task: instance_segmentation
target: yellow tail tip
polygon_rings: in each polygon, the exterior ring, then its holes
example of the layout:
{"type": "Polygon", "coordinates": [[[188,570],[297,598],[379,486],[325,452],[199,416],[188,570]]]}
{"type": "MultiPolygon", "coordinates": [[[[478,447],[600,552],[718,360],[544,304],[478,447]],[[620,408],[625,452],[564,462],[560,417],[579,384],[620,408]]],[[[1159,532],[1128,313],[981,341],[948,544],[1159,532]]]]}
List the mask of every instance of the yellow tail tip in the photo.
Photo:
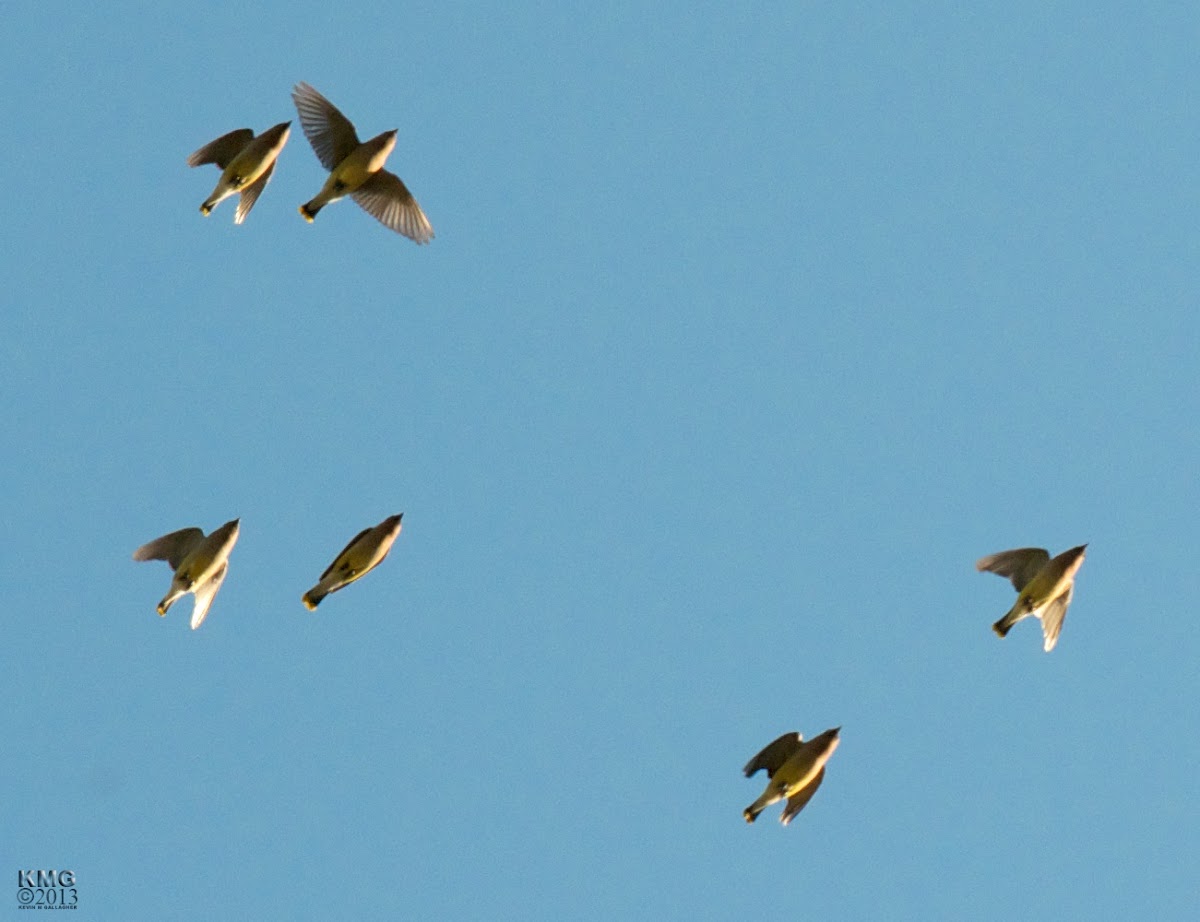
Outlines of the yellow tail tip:
{"type": "Polygon", "coordinates": [[[315,215],[309,212],[306,206],[303,205],[298,208],[300,213],[309,224],[313,223],[315,215]]]}
{"type": "Polygon", "coordinates": [[[206,217],[210,215],[213,209],[211,205],[205,203],[200,206],[200,212],[206,217]]]}
{"type": "Polygon", "coordinates": [[[302,602],[309,611],[315,611],[319,602],[311,600],[309,595],[305,594],[302,598],[302,602]]]}

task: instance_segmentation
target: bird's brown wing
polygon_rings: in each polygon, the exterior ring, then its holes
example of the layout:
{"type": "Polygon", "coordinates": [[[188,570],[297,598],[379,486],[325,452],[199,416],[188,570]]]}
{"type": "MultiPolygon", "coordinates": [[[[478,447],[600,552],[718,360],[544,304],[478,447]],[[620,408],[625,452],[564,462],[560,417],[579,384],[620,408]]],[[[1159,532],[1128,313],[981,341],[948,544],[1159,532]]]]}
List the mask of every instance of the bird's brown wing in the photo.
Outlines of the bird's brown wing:
{"type": "Polygon", "coordinates": [[[351,195],[354,201],[362,208],[386,226],[419,244],[426,244],[435,237],[432,226],[420,206],[400,178],[387,170],[381,169],[373,175],[351,195]]]}
{"type": "Polygon", "coordinates": [[[332,103],[307,83],[301,82],[294,87],[292,96],[298,112],[303,130],[323,166],[330,172],[359,146],[360,142],[352,124],[332,103]]]}
{"type": "Polygon", "coordinates": [[[173,570],[177,569],[185,556],[205,538],[202,529],[191,527],[167,534],[143,545],[133,552],[134,561],[165,560],[173,570]]]}
{"type": "Polygon", "coordinates": [[[254,138],[253,130],[244,127],[231,132],[218,138],[199,149],[189,156],[187,162],[190,167],[194,167],[210,163],[214,163],[223,170],[254,138]]]}
{"type": "Polygon", "coordinates": [[[800,747],[803,742],[803,736],[797,732],[789,732],[779,737],[771,743],[746,764],[744,771],[746,777],[750,777],[761,769],[765,769],[769,777],[773,777],[775,773],[800,747]]]}
{"type": "Polygon", "coordinates": [[[985,556],[976,563],[977,570],[991,572],[1001,576],[1010,578],[1016,590],[1020,593],[1024,588],[1050,560],[1049,552],[1042,548],[1021,548],[985,556]]]}

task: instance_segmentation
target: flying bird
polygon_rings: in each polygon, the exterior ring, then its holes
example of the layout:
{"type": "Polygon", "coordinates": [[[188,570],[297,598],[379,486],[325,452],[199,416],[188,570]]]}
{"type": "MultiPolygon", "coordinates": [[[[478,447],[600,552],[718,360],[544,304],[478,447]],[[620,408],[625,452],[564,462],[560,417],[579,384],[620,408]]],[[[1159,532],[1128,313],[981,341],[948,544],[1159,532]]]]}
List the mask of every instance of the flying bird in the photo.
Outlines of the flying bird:
{"type": "Polygon", "coordinates": [[[1003,577],[1008,577],[1019,594],[1013,608],[993,625],[993,630],[1003,638],[1015,623],[1031,615],[1040,619],[1044,636],[1044,650],[1049,653],[1056,645],[1068,607],[1073,595],[1075,575],[1083,563],[1087,544],[1068,550],[1051,559],[1047,550],[1040,548],[1022,548],[1001,552],[981,558],[976,564],[977,570],[991,572],[1003,577]]]}
{"type": "Polygon", "coordinates": [[[428,243],[435,236],[431,224],[415,199],[398,176],[382,167],[396,144],[397,130],[384,132],[365,142],[360,141],[352,124],[336,107],[310,85],[302,82],[294,87],[292,94],[304,132],[322,165],[331,173],[318,195],[300,207],[300,213],[310,224],[325,205],[350,195],[358,205],[386,226],[420,244],[428,243]]]}
{"type": "Polygon", "coordinates": [[[385,559],[401,530],[402,513],[390,517],[374,527],[365,529],[355,536],[322,574],[317,585],[304,594],[302,601],[309,610],[315,610],[326,595],[339,590],[360,578],[377,566],[385,559]]]}
{"type": "Polygon", "coordinates": [[[278,157],[288,138],[290,131],[290,121],[273,126],[255,138],[251,129],[243,128],[224,135],[195,151],[188,159],[188,165],[194,167],[213,162],[223,171],[211,195],[200,207],[201,213],[207,217],[218,203],[236,193],[241,193],[234,221],[240,225],[249,213],[271,177],[278,157]]]}
{"type": "Polygon", "coordinates": [[[239,536],[239,520],[235,519],[226,523],[206,537],[201,529],[192,527],[167,534],[139,547],[133,554],[134,561],[165,560],[175,573],[169,590],[157,607],[158,615],[165,615],[174,602],[189,592],[194,594],[194,605],[190,626],[194,631],[204,621],[210,606],[227,573],[229,556],[239,536]]]}
{"type": "Polygon", "coordinates": [[[840,727],[828,730],[806,743],[799,732],[786,733],[768,745],[745,766],[744,773],[749,778],[761,769],[765,769],[770,779],[762,795],[743,812],[745,820],[751,824],[765,808],[781,800],[787,800],[780,822],[786,826],[807,804],[823,781],[826,763],[839,744],[840,727]]]}

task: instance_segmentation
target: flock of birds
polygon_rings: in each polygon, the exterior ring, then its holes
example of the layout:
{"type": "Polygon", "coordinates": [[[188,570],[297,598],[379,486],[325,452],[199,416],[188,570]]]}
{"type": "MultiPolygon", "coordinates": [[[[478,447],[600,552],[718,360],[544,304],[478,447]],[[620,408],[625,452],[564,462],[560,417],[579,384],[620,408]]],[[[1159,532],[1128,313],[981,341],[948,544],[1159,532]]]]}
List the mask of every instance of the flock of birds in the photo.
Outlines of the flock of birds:
{"type": "MultiPolygon", "coordinates": [[[[298,210],[310,224],[323,207],[348,195],[384,225],[421,245],[434,237],[431,224],[401,179],[382,167],[397,142],[395,129],[361,142],[351,122],[319,92],[302,81],[291,93],[305,134],[329,176],[319,193],[298,210]]],[[[975,568],[1010,579],[1019,596],[1011,609],[992,626],[1001,638],[1018,622],[1031,616],[1040,619],[1047,653],[1056,645],[1087,547],[1082,544],[1053,557],[1043,548],[1021,548],[984,556],[975,568]]],[[[161,616],[184,594],[194,594],[191,629],[200,627],[226,575],[228,560],[240,532],[236,518],[207,535],[195,526],[170,533],[137,548],[134,561],[165,560],[173,570],[171,587],[156,609],[161,616]]],[[[743,767],[747,778],[764,769],[770,779],[762,795],[742,812],[751,824],[767,806],[786,800],[780,821],[786,826],[809,802],[824,779],[826,764],[840,742],[840,726],[806,741],[799,732],[784,733],[761,751],[743,767]]],[[[249,129],[237,129],[209,143],[187,158],[190,166],[214,163],[223,171],[216,187],[199,209],[207,217],[218,203],[237,193],[240,197],[234,223],[243,222],[268,182],[291,129],[287,121],[256,135],[249,129]]],[[[314,610],[325,597],[362,577],[383,562],[400,532],[402,513],[358,533],[321,575],[316,585],[301,597],[307,609],[314,610]]]]}
{"type": "MultiPolygon", "coordinates": [[[[382,167],[396,145],[397,130],[386,131],[364,142],[360,140],[352,123],[325,97],[305,82],[296,85],[291,94],[305,133],[318,158],[330,175],[317,195],[298,209],[306,221],[312,223],[321,208],[348,195],[362,208],[386,226],[420,244],[428,243],[435,236],[429,220],[400,178],[382,167]]],[[[214,164],[223,171],[211,195],[199,207],[206,217],[223,200],[238,193],[239,201],[234,220],[241,225],[270,180],[278,157],[289,137],[291,121],[277,124],[256,137],[248,127],[229,132],[200,148],[188,158],[189,167],[214,164]]]]}
{"type": "MultiPolygon", "coordinates": [[[[195,600],[190,624],[193,631],[203,623],[213,600],[227,574],[229,557],[239,536],[240,520],[236,519],[226,523],[207,536],[200,528],[190,527],[166,534],[139,547],[132,556],[135,561],[164,560],[174,570],[170,589],[156,607],[160,616],[164,616],[175,601],[190,592],[195,600]]],[[[309,610],[314,610],[326,596],[341,589],[365,575],[384,560],[400,532],[403,513],[389,517],[377,525],[360,531],[335,558],[321,575],[317,584],[302,596],[302,601],[309,610]]]]}
{"type": "MultiPolygon", "coordinates": [[[[1073,593],[1075,576],[1085,557],[1086,544],[1069,549],[1053,558],[1043,548],[1019,548],[986,556],[977,561],[976,569],[1009,578],[1018,593],[1017,602],[993,626],[994,633],[1003,638],[1017,621],[1036,616],[1041,622],[1046,653],[1055,647],[1073,593]]],[[[769,782],[763,794],[743,812],[746,821],[752,823],[764,808],[781,800],[787,801],[780,820],[785,826],[808,803],[822,782],[826,763],[839,744],[839,727],[831,729],[808,741],[795,732],[785,734],[768,745],[744,767],[745,776],[752,777],[760,768],[767,771],[769,782]]]]}

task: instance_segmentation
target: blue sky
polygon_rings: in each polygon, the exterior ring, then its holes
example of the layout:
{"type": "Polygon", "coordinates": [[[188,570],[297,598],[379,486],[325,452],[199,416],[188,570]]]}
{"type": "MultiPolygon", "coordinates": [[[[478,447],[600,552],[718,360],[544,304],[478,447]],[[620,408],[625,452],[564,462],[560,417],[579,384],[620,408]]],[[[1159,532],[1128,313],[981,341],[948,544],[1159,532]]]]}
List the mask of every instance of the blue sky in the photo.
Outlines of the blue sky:
{"type": "MultiPolygon", "coordinates": [[[[931,919],[1192,918],[1200,898],[1195,531],[1197,491],[1197,12],[1184,4],[769,4],[669,4],[379,4],[17,5],[0,35],[9,187],[0,235],[6,534],[1,540],[0,765],[0,869],[73,868],[84,918],[728,919],[742,916],[931,919]],[[295,211],[324,181],[288,96],[301,79],[331,98],[366,136],[399,128],[391,160],[431,219],[438,239],[419,249],[344,201],[307,225],[295,211]],[[1090,542],[1059,647],[1047,656],[1031,621],[1000,642],[988,628],[1013,602],[1010,586],[972,567],[980,555],[1030,543],[1058,551],[1090,542]],[[206,624],[188,631],[190,600],[161,620],[153,611],[171,579],[165,564],[133,564],[132,549],[163,532],[242,517],[241,537],[206,624]],[[748,828],[740,812],[763,788],[739,768],[780,732],[844,729],[821,792],[787,830],[774,807],[748,828]],[[186,168],[186,155],[220,133],[294,119],[274,178],[244,225],[232,225],[233,201],[199,216],[217,171],[186,168]],[[380,569],[309,614],[299,598],[354,532],[402,510],[405,530],[380,569]]],[[[0,911],[18,914],[14,884],[0,911]]]]}

